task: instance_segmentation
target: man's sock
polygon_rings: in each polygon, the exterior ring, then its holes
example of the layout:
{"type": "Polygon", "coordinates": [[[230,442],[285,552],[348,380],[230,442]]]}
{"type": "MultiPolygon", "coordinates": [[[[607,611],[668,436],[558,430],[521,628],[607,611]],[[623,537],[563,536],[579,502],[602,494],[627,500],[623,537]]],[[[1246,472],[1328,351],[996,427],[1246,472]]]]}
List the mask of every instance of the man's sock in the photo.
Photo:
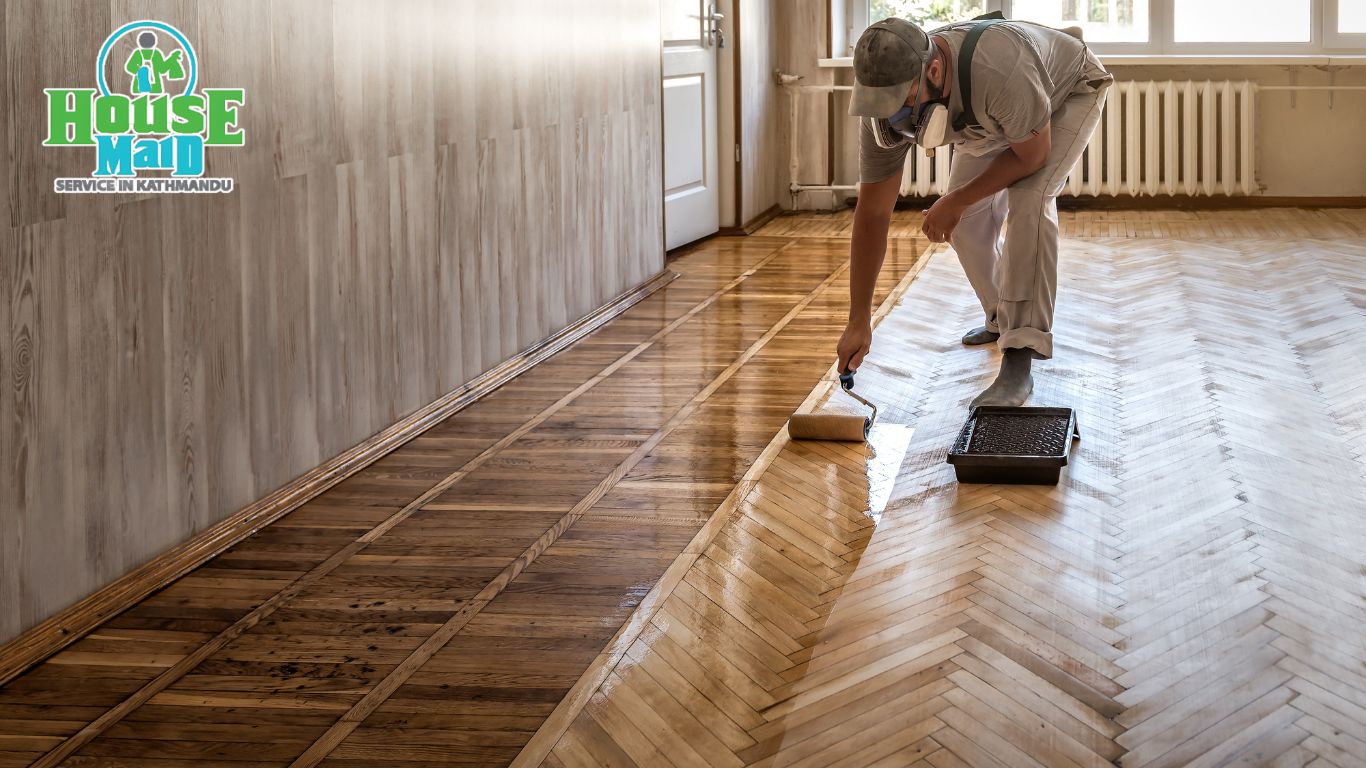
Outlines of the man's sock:
{"type": "Polygon", "coordinates": [[[1010,348],[1004,352],[999,374],[995,381],[973,400],[970,407],[982,405],[1009,406],[1020,406],[1027,400],[1032,391],[1033,382],[1031,372],[1033,351],[1027,348],[1010,348]]]}
{"type": "Polygon", "coordinates": [[[980,326],[967,332],[962,338],[962,344],[970,346],[981,345],[996,342],[999,338],[1001,334],[988,330],[986,326],[980,326]]]}

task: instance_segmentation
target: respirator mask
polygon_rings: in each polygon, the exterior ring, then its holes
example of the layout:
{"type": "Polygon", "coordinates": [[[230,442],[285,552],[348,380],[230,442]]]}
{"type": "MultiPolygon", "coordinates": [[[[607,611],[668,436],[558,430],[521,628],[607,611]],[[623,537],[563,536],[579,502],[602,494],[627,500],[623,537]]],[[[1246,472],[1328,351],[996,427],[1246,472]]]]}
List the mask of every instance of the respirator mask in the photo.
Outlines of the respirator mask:
{"type": "MultiPolygon", "coordinates": [[[[878,145],[884,148],[893,148],[910,142],[923,148],[932,156],[934,149],[947,144],[949,129],[948,109],[941,90],[937,98],[924,101],[915,106],[904,106],[897,112],[887,119],[868,118],[878,145]]],[[[924,62],[918,81],[924,89],[928,84],[924,76],[928,62],[924,62]]]]}
{"type": "Polygon", "coordinates": [[[915,107],[904,107],[888,120],[890,127],[899,134],[923,148],[930,149],[942,146],[947,142],[949,123],[947,106],[940,101],[930,101],[915,107]]]}

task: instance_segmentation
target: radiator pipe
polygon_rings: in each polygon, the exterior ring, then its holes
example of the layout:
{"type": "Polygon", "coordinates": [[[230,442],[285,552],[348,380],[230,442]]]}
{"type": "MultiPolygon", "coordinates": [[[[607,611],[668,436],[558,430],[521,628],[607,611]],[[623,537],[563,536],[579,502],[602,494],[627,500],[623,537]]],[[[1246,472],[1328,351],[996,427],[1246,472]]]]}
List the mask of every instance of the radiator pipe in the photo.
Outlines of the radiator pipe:
{"type": "Polygon", "coordinates": [[[857,191],[857,185],[805,185],[798,183],[800,162],[800,149],[796,140],[799,127],[799,113],[798,94],[804,92],[821,92],[852,91],[852,86],[844,85],[799,85],[795,83],[801,78],[775,72],[776,77],[785,89],[792,91],[790,107],[791,132],[790,149],[790,192],[794,195],[808,191],[857,191]]]}

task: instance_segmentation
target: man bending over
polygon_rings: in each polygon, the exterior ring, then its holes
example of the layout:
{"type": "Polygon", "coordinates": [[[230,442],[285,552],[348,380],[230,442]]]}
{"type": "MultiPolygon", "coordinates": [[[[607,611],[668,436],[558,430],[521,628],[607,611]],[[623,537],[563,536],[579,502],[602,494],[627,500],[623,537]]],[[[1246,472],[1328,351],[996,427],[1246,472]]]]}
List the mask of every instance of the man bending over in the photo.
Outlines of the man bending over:
{"type": "Polygon", "coordinates": [[[1098,124],[1111,76],[1076,34],[1026,22],[1001,20],[965,22],[942,27],[929,34],[911,22],[893,18],[871,25],[858,41],[854,56],[855,83],[849,112],[860,119],[860,180],[851,247],[851,300],[848,323],[837,349],[841,370],[856,370],[871,346],[870,316],[874,286],[885,255],[888,226],[898,195],[906,153],[915,146],[956,145],[948,189],[927,212],[922,229],[931,242],[951,242],[985,314],[984,324],[963,336],[964,345],[997,343],[1004,354],[997,379],[971,405],[1021,405],[1032,392],[1031,360],[1051,358],[1059,227],[1055,199],[1098,124]]]}

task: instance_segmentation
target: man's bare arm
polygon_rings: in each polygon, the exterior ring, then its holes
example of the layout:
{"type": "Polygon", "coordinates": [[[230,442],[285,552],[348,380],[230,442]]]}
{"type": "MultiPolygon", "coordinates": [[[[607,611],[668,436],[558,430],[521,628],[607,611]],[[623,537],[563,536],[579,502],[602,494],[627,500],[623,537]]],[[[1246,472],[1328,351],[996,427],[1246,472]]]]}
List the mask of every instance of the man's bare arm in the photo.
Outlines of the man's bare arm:
{"type": "Polygon", "coordinates": [[[839,345],[838,353],[841,370],[856,370],[868,350],[871,340],[870,327],[873,295],[878,275],[885,257],[890,219],[899,193],[901,174],[897,173],[888,179],[871,184],[863,183],[859,185],[859,195],[855,211],[851,244],[850,301],[848,325],[839,345]]]}
{"type": "Polygon", "coordinates": [[[854,216],[851,246],[851,292],[850,319],[866,321],[870,318],[874,287],[885,256],[890,220],[899,192],[901,177],[899,173],[881,182],[859,185],[859,194],[854,216]]]}

